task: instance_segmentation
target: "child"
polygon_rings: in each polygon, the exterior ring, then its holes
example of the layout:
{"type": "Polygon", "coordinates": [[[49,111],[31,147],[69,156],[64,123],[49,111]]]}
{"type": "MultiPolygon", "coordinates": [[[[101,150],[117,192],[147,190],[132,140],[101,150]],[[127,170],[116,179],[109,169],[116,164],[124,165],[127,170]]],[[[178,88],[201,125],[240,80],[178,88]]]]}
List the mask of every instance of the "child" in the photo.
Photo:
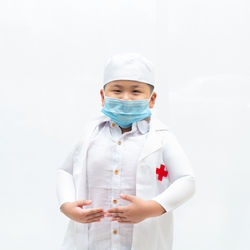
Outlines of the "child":
{"type": "Polygon", "coordinates": [[[127,53],[113,56],[107,62],[104,72],[104,87],[100,91],[103,115],[91,122],[84,135],[57,172],[57,193],[60,210],[70,219],[61,249],[72,250],[171,250],[173,242],[173,210],[190,198],[195,193],[195,178],[188,159],[173,133],[163,124],[151,114],[151,110],[154,106],[157,97],[154,87],[155,83],[152,63],[147,59],[136,53],[127,53]]]}

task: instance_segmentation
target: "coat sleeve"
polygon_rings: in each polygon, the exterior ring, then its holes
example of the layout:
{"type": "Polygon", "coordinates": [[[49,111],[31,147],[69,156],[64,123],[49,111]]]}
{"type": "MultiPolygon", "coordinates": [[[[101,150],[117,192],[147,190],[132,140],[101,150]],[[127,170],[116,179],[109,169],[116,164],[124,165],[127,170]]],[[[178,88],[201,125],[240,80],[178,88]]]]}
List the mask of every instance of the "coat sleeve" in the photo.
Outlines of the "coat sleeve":
{"type": "Polygon", "coordinates": [[[75,201],[75,188],[73,176],[73,163],[74,155],[79,148],[80,146],[80,142],[79,142],[75,144],[75,145],[64,161],[61,165],[57,170],[56,175],[56,192],[59,206],[60,208],[62,204],[66,202],[71,202],[75,201]]]}
{"type": "Polygon", "coordinates": [[[167,189],[152,199],[161,205],[168,212],[173,210],[182,204],[186,201],[191,198],[195,192],[195,176],[189,160],[182,148],[177,140],[176,136],[172,133],[168,132],[166,143],[163,149],[163,160],[168,172],[168,176],[171,184],[169,185],[167,189]]]}

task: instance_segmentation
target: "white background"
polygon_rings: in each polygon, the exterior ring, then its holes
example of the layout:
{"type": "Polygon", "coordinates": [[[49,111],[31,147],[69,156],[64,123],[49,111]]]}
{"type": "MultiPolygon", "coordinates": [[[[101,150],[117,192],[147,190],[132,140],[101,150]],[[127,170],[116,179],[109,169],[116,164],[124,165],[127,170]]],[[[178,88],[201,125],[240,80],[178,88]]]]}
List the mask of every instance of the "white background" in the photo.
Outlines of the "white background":
{"type": "Polygon", "coordinates": [[[1,169],[0,182],[0,233],[1,237],[0,248],[6,250],[58,250],[66,228],[67,218],[59,212],[55,189],[55,172],[62,162],[78,138],[86,121],[99,114],[101,107],[99,91],[102,86],[103,67],[108,57],[116,53],[129,51],[141,53],[152,61],[156,68],[156,82],[157,102],[153,111],[176,135],[191,161],[197,178],[197,189],[194,197],[174,211],[175,225],[174,250],[249,250],[250,207],[249,188],[250,162],[249,158],[250,138],[250,2],[246,0],[171,0],[167,1],[139,0],[109,0],[103,1],[63,0],[1,0],[0,5],[0,165],[1,169]]]}

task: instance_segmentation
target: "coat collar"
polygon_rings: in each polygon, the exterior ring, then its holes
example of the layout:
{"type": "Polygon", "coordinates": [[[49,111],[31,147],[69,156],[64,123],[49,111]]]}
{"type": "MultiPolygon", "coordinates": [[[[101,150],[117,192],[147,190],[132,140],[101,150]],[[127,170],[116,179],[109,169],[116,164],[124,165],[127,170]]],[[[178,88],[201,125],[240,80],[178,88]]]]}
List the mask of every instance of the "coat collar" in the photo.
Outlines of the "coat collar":
{"type": "MultiPolygon", "coordinates": [[[[144,119],[133,123],[132,126],[131,132],[135,131],[136,129],[139,133],[143,134],[146,134],[149,130],[150,125],[149,121],[150,120],[146,118],[144,119]]],[[[111,130],[113,129],[112,126],[113,128],[112,124],[114,123],[109,117],[109,125],[111,130]]]]}
{"type": "MultiPolygon", "coordinates": [[[[155,130],[155,131],[168,130],[168,127],[157,118],[153,115],[151,115],[150,122],[150,131],[155,130]]],[[[94,124],[98,125],[102,123],[102,122],[109,121],[112,119],[107,116],[103,114],[101,114],[101,115],[97,117],[93,120],[93,124],[94,124]]]]}
{"type": "Polygon", "coordinates": [[[149,134],[148,135],[147,139],[141,154],[139,158],[139,162],[152,153],[156,151],[162,147],[163,145],[163,140],[162,133],[158,133],[161,131],[168,131],[168,129],[166,125],[152,115],[151,117],[149,134]]]}
{"type": "MultiPolygon", "coordinates": [[[[147,139],[141,154],[139,158],[139,161],[143,160],[146,157],[152,153],[156,151],[162,147],[164,143],[163,140],[162,133],[158,133],[161,131],[168,131],[168,127],[157,118],[153,115],[151,115],[149,132],[148,135],[147,139]]],[[[96,122],[96,126],[93,127],[95,127],[106,121],[110,121],[110,118],[105,115],[100,115],[99,118],[98,116],[94,122],[95,124],[96,122]]]]}

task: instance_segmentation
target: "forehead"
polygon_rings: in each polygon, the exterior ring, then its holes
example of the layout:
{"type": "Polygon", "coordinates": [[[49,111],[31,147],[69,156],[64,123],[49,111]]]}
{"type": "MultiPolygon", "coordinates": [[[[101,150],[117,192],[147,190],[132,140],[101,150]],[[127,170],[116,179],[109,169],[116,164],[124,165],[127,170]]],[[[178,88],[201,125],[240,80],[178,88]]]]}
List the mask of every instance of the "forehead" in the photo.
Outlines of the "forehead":
{"type": "Polygon", "coordinates": [[[147,83],[131,80],[114,80],[116,81],[112,81],[106,84],[106,87],[111,88],[109,87],[113,87],[130,88],[136,88],[134,87],[141,88],[149,88],[149,85],[147,83]]]}

